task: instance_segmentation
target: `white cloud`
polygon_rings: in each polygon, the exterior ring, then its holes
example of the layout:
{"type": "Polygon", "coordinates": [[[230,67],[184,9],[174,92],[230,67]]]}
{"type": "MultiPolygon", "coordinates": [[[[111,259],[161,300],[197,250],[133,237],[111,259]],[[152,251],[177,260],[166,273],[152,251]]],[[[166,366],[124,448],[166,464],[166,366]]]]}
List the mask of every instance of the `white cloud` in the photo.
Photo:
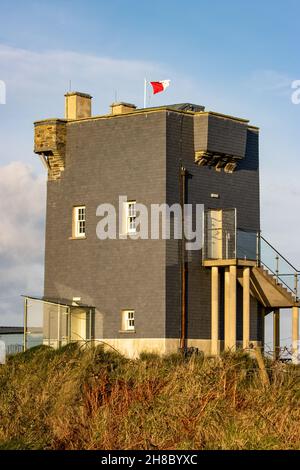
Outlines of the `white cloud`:
{"type": "Polygon", "coordinates": [[[17,261],[21,258],[35,260],[40,258],[40,252],[43,245],[43,239],[41,239],[42,223],[45,210],[45,195],[46,181],[45,176],[35,176],[30,168],[21,162],[15,162],[0,168],[0,202],[1,224],[3,228],[0,233],[0,256],[5,257],[9,254],[10,258],[17,261]]]}
{"type": "Polygon", "coordinates": [[[45,191],[46,187],[45,176],[36,176],[28,166],[21,162],[13,162],[8,165],[0,167],[0,208],[1,220],[0,243],[0,324],[20,323],[21,315],[20,304],[18,300],[22,293],[42,293],[43,275],[44,229],[45,205],[45,191]]]}

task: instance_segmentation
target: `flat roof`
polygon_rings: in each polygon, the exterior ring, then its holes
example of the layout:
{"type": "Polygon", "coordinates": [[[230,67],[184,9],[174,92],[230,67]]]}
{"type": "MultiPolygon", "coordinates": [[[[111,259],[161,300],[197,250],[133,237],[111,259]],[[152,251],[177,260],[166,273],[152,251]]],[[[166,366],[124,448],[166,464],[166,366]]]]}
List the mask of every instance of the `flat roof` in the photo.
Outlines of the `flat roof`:
{"type": "Polygon", "coordinates": [[[164,111],[194,116],[195,115],[202,116],[209,115],[231,120],[246,124],[253,129],[260,129],[257,127],[249,124],[249,119],[241,118],[227,114],[206,110],[204,106],[190,103],[181,103],[177,104],[172,104],[154,107],[132,109],[132,111],[122,114],[111,114],[97,115],[74,120],[69,120],[62,118],[51,118],[35,121],[33,125],[38,125],[62,122],[60,123],[75,124],[88,121],[106,119],[123,118],[131,116],[140,115],[146,113],[152,113],[164,111]]]}
{"type": "Polygon", "coordinates": [[[44,297],[32,296],[26,295],[22,295],[23,298],[47,303],[55,305],[59,305],[68,307],[77,308],[75,307],[82,308],[89,308],[91,309],[96,307],[68,299],[59,299],[44,297]]]}

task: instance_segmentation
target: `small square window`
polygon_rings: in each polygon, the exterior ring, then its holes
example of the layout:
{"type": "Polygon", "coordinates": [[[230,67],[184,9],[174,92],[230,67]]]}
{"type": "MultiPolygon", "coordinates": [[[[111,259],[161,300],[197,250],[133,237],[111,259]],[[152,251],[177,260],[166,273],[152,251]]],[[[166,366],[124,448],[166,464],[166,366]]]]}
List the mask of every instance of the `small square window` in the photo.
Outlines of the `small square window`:
{"type": "Polygon", "coordinates": [[[86,234],[86,207],[84,206],[78,206],[73,208],[73,237],[76,238],[85,238],[86,234]]]}
{"type": "Polygon", "coordinates": [[[133,310],[123,310],[122,313],[122,331],[135,331],[135,311],[133,310]]]}

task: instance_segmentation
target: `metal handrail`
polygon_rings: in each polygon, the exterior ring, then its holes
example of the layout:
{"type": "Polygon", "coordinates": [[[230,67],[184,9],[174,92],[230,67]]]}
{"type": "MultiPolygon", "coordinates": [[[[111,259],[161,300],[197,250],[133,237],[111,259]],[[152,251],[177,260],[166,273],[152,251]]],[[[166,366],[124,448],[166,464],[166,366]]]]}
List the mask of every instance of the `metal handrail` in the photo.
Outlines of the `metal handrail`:
{"type": "MultiPolygon", "coordinates": [[[[298,277],[300,276],[300,271],[293,265],[267,240],[259,233],[259,238],[267,245],[269,246],[274,253],[276,253],[275,260],[276,258],[276,273],[271,269],[260,259],[261,264],[267,268],[275,277],[278,280],[296,297],[296,300],[298,300],[298,285],[299,281],[298,277]],[[279,268],[279,263],[280,259],[284,261],[291,269],[294,272],[290,273],[280,273],[279,268]],[[294,288],[291,287],[281,278],[289,276],[293,276],[295,281],[294,288]]],[[[260,253],[262,251],[260,248],[260,253]]]]}
{"type": "Polygon", "coordinates": [[[294,267],[279,251],[274,248],[274,246],[269,242],[260,234],[260,239],[261,239],[269,246],[292,268],[295,272],[300,274],[300,270],[294,267]]]}

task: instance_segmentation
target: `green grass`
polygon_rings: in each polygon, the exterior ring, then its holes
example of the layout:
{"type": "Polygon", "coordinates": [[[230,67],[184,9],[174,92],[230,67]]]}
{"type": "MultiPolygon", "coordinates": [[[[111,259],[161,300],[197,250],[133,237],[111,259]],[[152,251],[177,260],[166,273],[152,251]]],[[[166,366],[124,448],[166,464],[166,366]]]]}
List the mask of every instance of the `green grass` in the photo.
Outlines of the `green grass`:
{"type": "Polygon", "coordinates": [[[5,366],[0,366],[0,449],[237,449],[300,449],[300,378],[299,367],[277,363],[266,363],[270,381],[270,387],[263,386],[255,360],[244,354],[225,355],[218,359],[212,359],[195,356],[185,358],[178,354],[162,357],[145,353],[137,360],[128,360],[116,353],[106,352],[101,348],[83,350],[73,345],[55,351],[47,347],[38,347],[10,358],[5,366]]]}

